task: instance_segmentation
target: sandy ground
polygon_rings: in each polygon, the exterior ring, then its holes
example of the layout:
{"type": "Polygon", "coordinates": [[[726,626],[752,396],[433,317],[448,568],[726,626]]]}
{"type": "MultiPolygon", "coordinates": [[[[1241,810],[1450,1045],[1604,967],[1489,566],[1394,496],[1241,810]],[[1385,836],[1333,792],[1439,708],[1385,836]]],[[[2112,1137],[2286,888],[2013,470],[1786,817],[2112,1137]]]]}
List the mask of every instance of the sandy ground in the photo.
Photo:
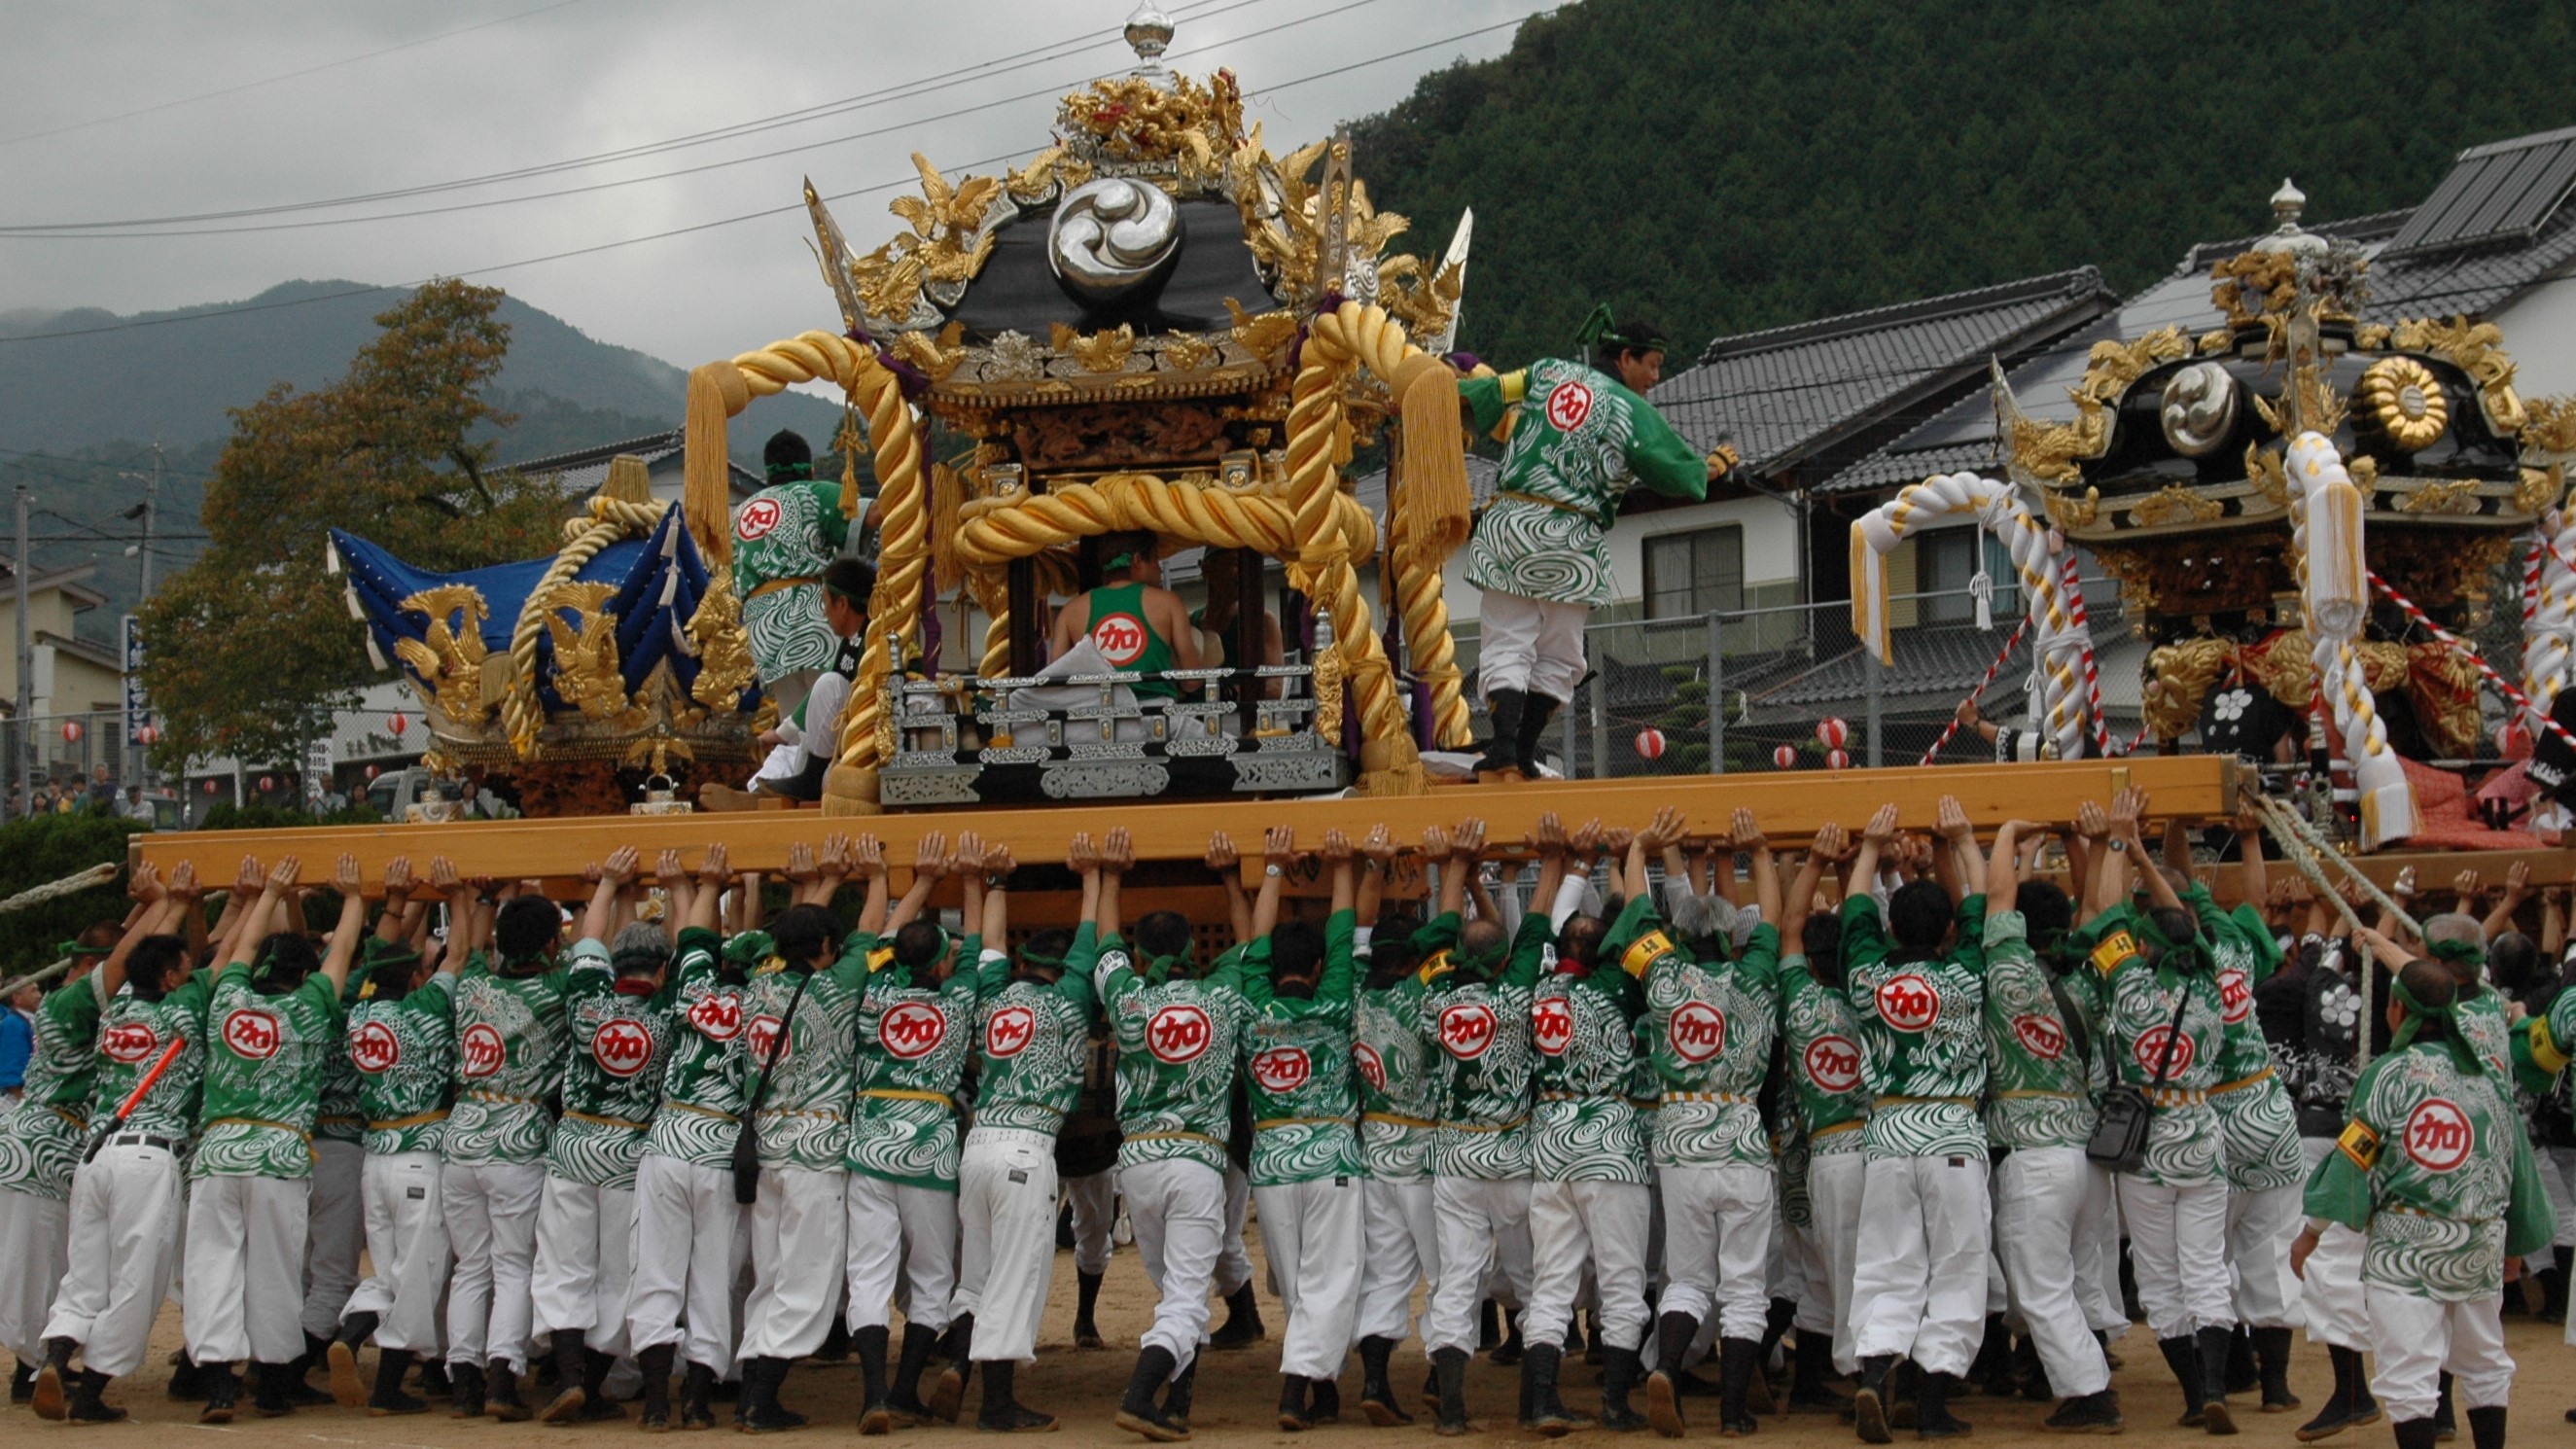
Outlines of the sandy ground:
{"type": "MultiPolygon", "coordinates": [[[[200,1443],[212,1449],[226,1437],[244,1445],[368,1446],[372,1449],[524,1449],[639,1437],[631,1422],[564,1428],[449,1418],[442,1407],[425,1416],[379,1419],[330,1407],[267,1421],[248,1414],[230,1427],[196,1425],[196,1406],[166,1399],[160,1363],[180,1342],[179,1314],[171,1307],[155,1329],[155,1367],[110,1387],[108,1398],[133,1412],[123,1424],[80,1429],[40,1421],[24,1409],[0,1410],[0,1444],[34,1443],[40,1435],[72,1434],[96,1449],[200,1443]]],[[[1058,1253],[1038,1361],[1020,1375],[1019,1398],[1062,1420],[1056,1444],[1129,1447],[1145,1442],[1109,1422],[1132,1365],[1135,1337],[1150,1320],[1154,1296],[1134,1249],[1121,1247],[1109,1271],[1098,1314],[1109,1349],[1083,1352],[1070,1344],[1076,1278],[1069,1253],[1058,1253]]],[[[1360,1370],[1354,1357],[1343,1378],[1344,1422],[1296,1435],[1275,1428],[1280,1310],[1265,1294],[1263,1306],[1269,1337],[1247,1350],[1210,1354],[1199,1375],[1193,1438],[1320,1449],[1432,1436],[1427,1414],[1409,1428],[1374,1430],[1356,1412],[1360,1370]]],[[[2511,1427],[2527,1439],[2576,1434],[2560,1417],[2576,1399],[2576,1350],[2563,1345],[2558,1325],[2507,1319],[2507,1341],[2518,1364],[2511,1427]]],[[[2175,1427],[2181,1396],[2142,1327],[2114,1344],[2126,1363],[2114,1376],[2128,1422],[2127,1441],[2166,1445],[2207,1442],[2201,1431],[2175,1427]]],[[[854,1435],[860,1395],[856,1362],[797,1365],[784,1399],[815,1422],[786,1442],[854,1435]]],[[[2242,1444],[2288,1446],[2331,1382],[2325,1353],[2301,1344],[2292,1387],[2311,1407],[2280,1416],[2253,1413],[2251,1394],[2234,1397],[2242,1444]]],[[[1963,1395],[1953,1407],[1974,1424],[1978,1444],[2070,1443],[2038,1430],[2048,1405],[1963,1395]]],[[[1480,1359],[1470,1371],[1469,1398],[1479,1434],[1538,1442],[1513,1422],[1518,1372],[1480,1359]]],[[[1853,1431],[1829,1417],[1798,1415],[1763,1419],[1760,1438],[1781,1443],[1850,1444],[1853,1431]]],[[[958,1424],[899,1431],[896,1438],[956,1443],[969,1437],[980,1379],[958,1424]]],[[[1596,1405],[1595,1369],[1569,1362],[1565,1399],[1582,1411],[1596,1405]]],[[[1418,1389],[1425,1370],[1417,1345],[1409,1342],[1395,1360],[1398,1389],[1418,1389]]],[[[1685,1400],[1691,1438],[1714,1440],[1714,1400],[1685,1400]]],[[[2384,1421],[2327,1445],[2392,1443],[2384,1421]]],[[[1648,1432],[1630,1438],[1594,1432],[1573,1437],[1576,1443],[1622,1439],[1637,1449],[1659,1442],[1648,1432]]],[[[1261,1259],[1257,1223],[1248,1230],[1256,1263],[1261,1259]]],[[[362,1372],[373,1377],[372,1349],[361,1355],[362,1372]]],[[[531,1403],[542,1404],[544,1392],[530,1387],[531,1403]]]]}

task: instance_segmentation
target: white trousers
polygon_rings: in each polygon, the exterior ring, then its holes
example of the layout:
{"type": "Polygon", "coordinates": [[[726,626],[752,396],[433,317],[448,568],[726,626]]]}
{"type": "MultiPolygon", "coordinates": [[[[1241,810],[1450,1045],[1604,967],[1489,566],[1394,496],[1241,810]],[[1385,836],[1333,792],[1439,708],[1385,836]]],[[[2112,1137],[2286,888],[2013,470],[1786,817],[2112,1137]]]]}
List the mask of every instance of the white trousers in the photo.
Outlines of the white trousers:
{"type": "Polygon", "coordinates": [[[640,1161],[636,1190],[636,1247],[628,1303],[628,1338],[633,1350],[681,1343],[684,1361],[711,1368],[720,1379],[732,1377],[738,1302],[734,1289],[748,1255],[743,1210],[735,1200],[731,1169],[648,1155],[640,1161]],[[686,1318],[685,1342],[680,1324],[686,1318]]]}
{"type": "Polygon", "coordinates": [[[2370,1388],[2394,1424],[2432,1417],[2438,1398],[2438,1376],[2446,1371],[2453,1375],[2456,1405],[2463,1410],[2507,1405],[2515,1366],[2505,1347],[2500,1319],[2501,1295],[2464,1302],[2435,1302],[2372,1284],[2366,1291],[2375,1363],[2370,1388]]]}
{"type": "Polygon", "coordinates": [[[33,1366],[44,1362],[42,1343],[47,1316],[65,1273],[70,1210],[67,1201],[14,1188],[0,1188],[0,1265],[7,1265],[0,1273],[0,1347],[14,1353],[21,1363],[33,1366]]]}
{"type": "Polygon", "coordinates": [[[304,1351],[300,1322],[310,1188],[306,1180],[222,1174],[197,1180],[188,1197],[183,1299],[183,1332],[190,1358],[201,1364],[286,1363],[304,1351]]]}
{"type": "Polygon", "coordinates": [[[1658,1169],[1665,1224],[1665,1264],[1669,1282],[1658,1308],[1661,1312],[1687,1314],[1704,1325],[1715,1312],[1719,1336],[1759,1340],[1765,1333],[1776,1214],[1776,1178],[1771,1168],[1746,1165],[1709,1166],[1664,1164],[1658,1169]]]}
{"type": "Polygon", "coordinates": [[[1867,1160],[1864,1170],[1861,1236],[1855,1258],[1851,1309],[1856,1318],[1855,1353],[1861,1359],[1884,1355],[1912,1358],[1925,1373],[1964,1375],[1982,1341],[1990,1220],[1986,1163],[1978,1157],[1909,1157],[1867,1160]]]}
{"type": "Polygon", "coordinates": [[[2118,1183],[2122,1216],[2128,1229],[2138,1297],[2151,1331],[2158,1340],[2191,1336],[2204,1327],[2231,1328],[2235,1321],[2226,1255],[2228,1188],[2222,1177],[2186,1186],[2157,1185],[2124,1173],[2118,1183]]]}
{"type": "Polygon", "coordinates": [[[956,1193],[900,1184],[853,1172],[845,1189],[847,1324],[850,1329],[891,1326],[890,1304],[901,1291],[907,1322],[943,1331],[949,1320],[949,1305],[956,1286],[959,1213],[956,1193]]]}
{"type": "Polygon", "coordinates": [[[2109,1385],[2108,1365],[2100,1346],[2093,1338],[2075,1289],[2075,1253],[2080,1219],[2095,1169],[2079,1147],[2016,1149],[1994,1168],[1995,1242],[2012,1304],[2034,1344],[2052,1390],[2065,1398],[2093,1394],[2109,1385]]]}
{"type": "Polygon", "coordinates": [[[442,1175],[442,1204],[448,1238],[456,1259],[449,1287],[447,1330],[449,1361],[481,1366],[490,1361],[505,1361],[515,1370],[525,1370],[532,1317],[532,1278],[538,1207],[546,1172],[542,1163],[467,1165],[449,1163],[442,1175]]]}
{"type": "Polygon", "coordinates": [[[1172,1353],[1175,1377],[1188,1368],[1205,1336],[1210,1313],[1208,1297],[1223,1247],[1226,1206],[1224,1175],[1194,1161],[1170,1159],[1121,1167],[1119,1177],[1139,1255],[1159,1294],[1154,1319],[1140,1339],[1140,1348],[1162,1347],[1172,1353]]]}
{"type": "MultiPolygon", "coordinates": [[[[1225,1211],[1223,1240],[1212,1275],[1213,1288],[1220,1298],[1229,1297],[1252,1281],[1252,1267],[1244,1239],[1244,1231],[1251,1200],[1251,1188],[1247,1174],[1230,1164],[1224,1175],[1225,1211]]],[[[1275,1281],[1272,1285],[1274,1295],[1285,1295],[1275,1281]]]]}
{"type": "MultiPolygon", "coordinates": [[[[1034,1131],[980,1127],[970,1130],[961,1151],[958,1206],[960,1241],[958,1278],[949,1317],[976,1316],[971,1355],[975,1361],[1033,1362],[1037,1334],[1049,1291],[1055,1256],[1054,1222],[1058,1193],[1052,1136],[1034,1131]]],[[[1139,1221],[1136,1234],[1141,1247],[1144,1231],[1139,1221]]]]}
{"type": "Polygon", "coordinates": [[[1412,1333],[1412,1296],[1420,1283],[1439,1279],[1439,1261],[1431,1179],[1419,1178],[1405,1181],[1366,1180],[1363,1185],[1363,1231],[1365,1260],[1356,1335],[1400,1341],[1412,1333]]]}
{"type": "Polygon", "coordinates": [[[740,1357],[798,1359],[811,1354],[828,1334],[830,1321],[840,1306],[845,1270],[846,1172],[764,1167],[760,1172],[758,1198],[750,1209],[753,1288],[745,1307],[740,1357]]]}
{"type": "Polygon", "coordinates": [[[1839,1374],[1857,1371],[1856,1331],[1851,1302],[1865,1191],[1865,1157],[1857,1151],[1810,1156],[1807,1173],[1811,1228],[1817,1238],[1829,1291],[1834,1363],[1839,1374]]]}
{"type": "Polygon", "coordinates": [[[65,1272],[42,1337],[69,1337],[82,1343],[87,1368],[114,1378],[132,1374],[145,1361],[152,1323],[169,1291],[183,1224],[182,1178],[176,1157],[161,1149],[136,1145],[110,1145],[75,1172],[69,1206],[65,1272]]]}
{"type": "Polygon", "coordinates": [[[2259,1191],[2231,1190],[2228,1203],[2227,1244],[2234,1285],[2233,1304],[2237,1321],[2251,1328],[2300,1327],[2303,1322],[2299,1279],[2288,1268],[2289,1247],[2304,1226],[2302,1186],[2291,1185],[2259,1191]]]}
{"type": "Polygon", "coordinates": [[[1439,1259],[1437,1276],[1425,1310],[1422,1337],[1425,1355],[1452,1346],[1472,1354],[1476,1350],[1478,1306],[1488,1292],[1489,1273],[1498,1279],[1494,1295],[1513,1308],[1528,1302],[1533,1274],[1530,1254],[1529,1219],[1532,1185],[1527,1179],[1501,1181],[1436,1175],[1432,1182],[1432,1200],[1439,1259]]]}
{"type": "Polygon", "coordinates": [[[1255,1188],[1267,1256],[1287,1320],[1279,1372],[1307,1378],[1338,1378],[1354,1336],[1363,1266],[1363,1181],[1355,1176],[1255,1188]]]}
{"type": "Polygon", "coordinates": [[[617,1358],[629,1352],[628,1317],[636,1225],[635,1190],[577,1183],[549,1175],[541,1190],[532,1284],[534,1323],[547,1333],[582,1332],[587,1347],[617,1358]]]}
{"type": "Polygon", "coordinates": [[[1531,1343],[1558,1343],[1564,1339],[1589,1268],[1597,1288],[1599,1324],[1604,1344],[1615,1349],[1636,1349],[1646,1328],[1644,1250],[1652,1212],[1651,1191],[1644,1183],[1582,1182],[1537,1182],[1532,1185],[1529,1219],[1533,1246],[1533,1283],[1522,1321],[1523,1336],[1531,1343]]]}
{"type": "Polygon", "coordinates": [[[2097,1165],[2089,1164],[2085,1195],[2079,1212],[2074,1249],[2074,1267],[2077,1297],[2092,1331],[2115,1341],[2130,1327],[2118,1279],[2123,1233],[2113,1175],[2097,1165]]]}
{"type": "Polygon", "coordinates": [[[1075,1265],[1079,1274],[1096,1275],[1104,1274],[1114,1253],[1114,1231],[1117,1209],[1116,1172],[1111,1169],[1067,1180],[1064,1185],[1071,1210],[1075,1265]]]}
{"type": "MultiPolygon", "coordinates": [[[[2362,1235],[2338,1223],[2326,1226],[2306,1263],[2299,1296],[2310,1342],[2362,1352],[2372,1348],[2372,1327],[2361,1276],[2364,1241],[2362,1235]]],[[[2338,1147],[2334,1138],[2302,1137],[2302,1150],[2310,1169],[2338,1147]]]]}
{"type": "Polygon", "coordinates": [[[1549,696],[1561,703],[1570,700],[1585,672],[1584,631],[1588,606],[1535,600],[1494,590],[1481,594],[1478,688],[1488,699],[1496,689],[1518,689],[1549,696]]]}
{"type": "Polygon", "coordinates": [[[362,1177],[365,1154],[360,1143],[317,1137],[311,1142],[314,1160],[310,1181],[306,1256],[303,1271],[302,1332],[317,1338],[333,1337],[360,1278],[360,1254],[363,1243],[362,1177]]]}
{"type": "Polygon", "coordinates": [[[380,1316],[374,1337],[380,1350],[429,1355],[440,1349],[439,1303],[448,1279],[448,1250],[442,1197],[443,1163],[437,1152],[366,1155],[361,1172],[362,1217],[371,1272],[347,1301],[346,1313],[371,1312],[380,1316]]]}

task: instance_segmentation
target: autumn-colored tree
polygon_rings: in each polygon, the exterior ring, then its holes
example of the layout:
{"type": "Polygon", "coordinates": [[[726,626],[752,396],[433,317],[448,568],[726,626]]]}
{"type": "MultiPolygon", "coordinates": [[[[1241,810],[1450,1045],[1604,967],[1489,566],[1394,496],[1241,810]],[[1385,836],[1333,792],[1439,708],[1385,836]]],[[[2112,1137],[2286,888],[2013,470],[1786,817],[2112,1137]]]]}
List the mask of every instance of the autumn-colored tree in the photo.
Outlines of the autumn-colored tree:
{"type": "Polygon", "coordinates": [[[556,546],[566,502],[548,479],[491,471],[494,442],[472,439],[510,422],[485,397],[507,351],[509,326],[493,319],[503,292],[447,279],[430,283],[375,319],[381,330],[337,383],[303,394],[281,382],[250,407],[231,410],[235,428],[208,487],[203,515],[209,547],[144,606],[145,684],[163,723],[155,764],[174,770],[190,758],[221,754],[252,761],[293,761],[374,673],[343,599],[343,583],[326,572],[327,529],[348,527],[423,569],[455,570],[541,554],[556,546]]]}

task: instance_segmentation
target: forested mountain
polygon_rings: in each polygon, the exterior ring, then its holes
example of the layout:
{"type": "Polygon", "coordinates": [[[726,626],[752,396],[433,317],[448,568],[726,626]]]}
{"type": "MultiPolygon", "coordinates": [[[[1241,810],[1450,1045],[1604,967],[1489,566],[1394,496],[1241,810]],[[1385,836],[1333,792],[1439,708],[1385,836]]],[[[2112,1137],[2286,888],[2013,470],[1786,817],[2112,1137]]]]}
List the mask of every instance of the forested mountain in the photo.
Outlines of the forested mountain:
{"type": "Polygon", "coordinates": [[[1356,123],[1354,165],[1377,205],[1412,217],[1415,233],[1397,245],[1435,256],[1465,204],[1478,214],[1461,344],[1508,364],[1564,347],[1596,301],[1662,321],[1686,359],[1710,337],[2095,263],[2124,292],[2170,269],[2192,243],[2268,228],[2267,196],[2287,174],[2308,194],[2312,219],[2355,215],[2419,202],[2464,146],[2576,123],[2576,7],[2525,0],[2423,9],[2340,1],[2288,8],[2239,0],[2120,0],[2087,6],[2020,0],[1586,0],[1524,24],[1507,56],[1432,73],[1395,109],[1356,123]]]}

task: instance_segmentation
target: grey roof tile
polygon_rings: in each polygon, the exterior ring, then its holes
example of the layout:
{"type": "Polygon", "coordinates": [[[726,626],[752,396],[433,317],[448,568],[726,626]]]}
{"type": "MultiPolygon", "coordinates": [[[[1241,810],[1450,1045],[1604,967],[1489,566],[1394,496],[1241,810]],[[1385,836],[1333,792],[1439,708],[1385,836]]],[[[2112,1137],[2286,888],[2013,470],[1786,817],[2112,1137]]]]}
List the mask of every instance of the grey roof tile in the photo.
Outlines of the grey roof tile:
{"type": "MultiPolygon", "coordinates": [[[[1892,634],[1896,660],[1882,678],[1881,695],[1888,709],[1919,708],[1926,696],[1946,711],[1975,687],[2010,636],[2009,620],[2001,620],[1997,629],[1988,632],[1971,627],[1903,629],[1892,634]]],[[[1751,703],[1757,713],[1775,708],[1844,703],[1865,698],[1867,657],[1856,645],[1789,680],[1754,694],[1751,703]]],[[[1988,690],[1987,701],[1996,704],[2019,697],[2020,673],[2009,663],[1988,690]]]]}

